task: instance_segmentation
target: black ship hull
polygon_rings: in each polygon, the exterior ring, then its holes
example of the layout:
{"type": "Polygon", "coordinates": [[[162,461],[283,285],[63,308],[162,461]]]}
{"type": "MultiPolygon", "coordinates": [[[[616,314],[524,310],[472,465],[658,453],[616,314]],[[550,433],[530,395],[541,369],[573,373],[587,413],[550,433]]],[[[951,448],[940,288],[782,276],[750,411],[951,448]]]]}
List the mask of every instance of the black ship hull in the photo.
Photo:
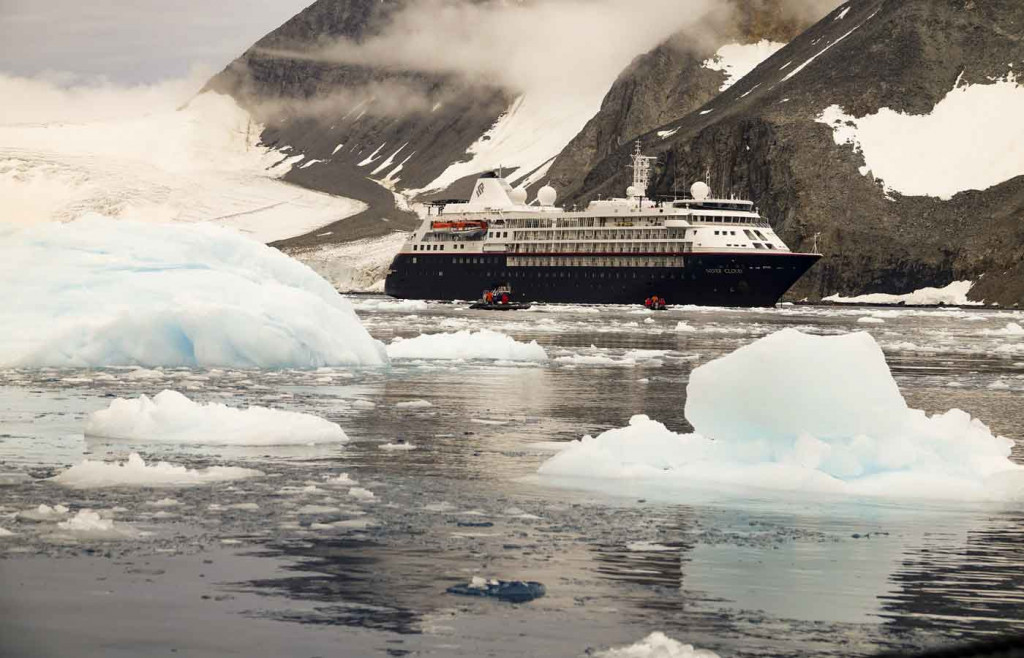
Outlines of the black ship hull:
{"type": "Polygon", "coordinates": [[[663,297],[670,304],[746,307],[772,307],[820,258],[819,254],[763,253],[684,254],[682,267],[644,267],[508,266],[505,254],[484,254],[474,258],[444,254],[399,254],[394,260],[385,282],[385,293],[396,298],[442,300],[471,300],[479,298],[484,290],[508,283],[514,290],[516,301],[533,302],[609,304],[641,304],[652,295],[663,297]]]}

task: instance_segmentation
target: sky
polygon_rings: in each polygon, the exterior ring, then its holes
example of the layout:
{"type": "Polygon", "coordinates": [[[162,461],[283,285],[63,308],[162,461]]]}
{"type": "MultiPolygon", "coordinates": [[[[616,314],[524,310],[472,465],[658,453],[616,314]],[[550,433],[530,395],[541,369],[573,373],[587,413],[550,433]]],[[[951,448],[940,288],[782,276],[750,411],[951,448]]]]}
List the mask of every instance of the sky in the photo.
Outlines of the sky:
{"type": "Polygon", "coordinates": [[[311,0],[0,0],[0,72],[69,82],[100,78],[113,83],[132,85],[183,77],[197,68],[212,72],[222,68],[258,39],[310,4],[311,0]]]}

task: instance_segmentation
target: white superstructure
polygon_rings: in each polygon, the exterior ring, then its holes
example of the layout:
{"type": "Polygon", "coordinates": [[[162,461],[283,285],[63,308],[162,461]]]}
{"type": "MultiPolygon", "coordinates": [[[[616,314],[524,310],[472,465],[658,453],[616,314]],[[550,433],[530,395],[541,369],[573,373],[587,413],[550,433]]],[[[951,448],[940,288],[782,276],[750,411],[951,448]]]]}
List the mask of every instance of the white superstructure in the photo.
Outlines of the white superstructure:
{"type": "Polygon", "coordinates": [[[711,198],[708,186],[701,181],[692,185],[690,199],[656,202],[644,197],[648,186],[651,158],[642,155],[638,146],[633,158],[634,183],[627,188],[627,197],[593,201],[583,210],[566,210],[555,205],[555,191],[547,185],[539,190],[534,201],[528,204],[526,190],[512,188],[505,180],[493,174],[485,174],[477,181],[470,199],[464,202],[437,202],[430,207],[428,216],[401,251],[413,255],[426,252],[463,254],[469,257],[484,254],[508,255],[507,266],[654,267],[681,267],[683,255],[743,253],[791,253],[750,201],[711,198]]]}

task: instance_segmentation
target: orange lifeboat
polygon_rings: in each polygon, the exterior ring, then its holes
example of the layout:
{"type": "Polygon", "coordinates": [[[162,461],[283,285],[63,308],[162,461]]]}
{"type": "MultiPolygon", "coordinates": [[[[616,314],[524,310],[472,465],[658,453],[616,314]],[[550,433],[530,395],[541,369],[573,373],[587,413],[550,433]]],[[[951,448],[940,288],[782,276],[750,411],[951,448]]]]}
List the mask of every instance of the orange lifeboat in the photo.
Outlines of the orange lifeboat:
{"type": "Polygon", "coordinates": [[[431,228],[433,232],[449,233],[457,235],[470,236],[481,234],[487,232],[488,224],[486,221],[478,220],[460,220],[456,221],[432,221],[431,228]]]}

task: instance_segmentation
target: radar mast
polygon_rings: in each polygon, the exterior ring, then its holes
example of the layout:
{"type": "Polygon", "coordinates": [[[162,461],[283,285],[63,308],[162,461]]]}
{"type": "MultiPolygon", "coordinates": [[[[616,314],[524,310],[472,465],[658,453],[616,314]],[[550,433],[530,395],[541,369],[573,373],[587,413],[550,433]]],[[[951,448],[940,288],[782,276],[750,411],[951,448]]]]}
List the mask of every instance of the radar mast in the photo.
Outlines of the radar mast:
{"type": "Polygon", "coordinates": [[[644,156],[642,151],[640,139],[635,142],[635,149],[631,157],[632,162],[629,166],[633,171],[633,181],[631,186],[627,190],[627,197],[641,201],[645,196],[650,180],[651,162],[658,158],[651,156],[644,156]]]}

